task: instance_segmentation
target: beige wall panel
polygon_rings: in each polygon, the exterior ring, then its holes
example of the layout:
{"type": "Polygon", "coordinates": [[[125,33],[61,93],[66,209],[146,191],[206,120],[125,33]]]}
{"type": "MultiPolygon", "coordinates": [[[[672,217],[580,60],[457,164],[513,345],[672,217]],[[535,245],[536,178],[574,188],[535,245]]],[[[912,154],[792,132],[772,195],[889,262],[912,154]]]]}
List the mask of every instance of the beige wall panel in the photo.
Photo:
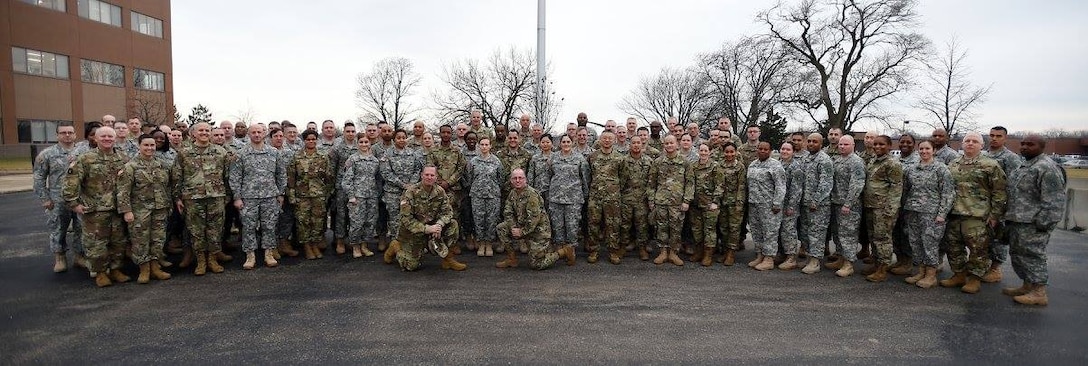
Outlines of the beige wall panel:
{"type": "Polygon", "coordinates": [[[14,75],[15,103],[16,119],[72,120],[72,101],[69,81],[44,77],[18,74],[14,75]]]}

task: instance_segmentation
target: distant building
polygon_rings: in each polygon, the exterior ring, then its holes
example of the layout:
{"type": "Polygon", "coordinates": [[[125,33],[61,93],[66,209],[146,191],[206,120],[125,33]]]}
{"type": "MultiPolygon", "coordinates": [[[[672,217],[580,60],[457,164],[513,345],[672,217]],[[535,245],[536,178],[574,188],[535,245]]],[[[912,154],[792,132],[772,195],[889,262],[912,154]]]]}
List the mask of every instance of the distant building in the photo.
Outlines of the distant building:
{"type": "Polygon", "coordinates": [[[112,114],[120,121],[136,115],[152,123],[173,122],[172,66],[170,0],[0,0],[0,48],[10,51],[11,57],[0,57],[0,145],[10,151],[20,146],[29,150],[29,145],[56,142],[55,127],[59,122],[74,122],[81,137],[84,123],[97,120],[106,114],[112,114]]]}

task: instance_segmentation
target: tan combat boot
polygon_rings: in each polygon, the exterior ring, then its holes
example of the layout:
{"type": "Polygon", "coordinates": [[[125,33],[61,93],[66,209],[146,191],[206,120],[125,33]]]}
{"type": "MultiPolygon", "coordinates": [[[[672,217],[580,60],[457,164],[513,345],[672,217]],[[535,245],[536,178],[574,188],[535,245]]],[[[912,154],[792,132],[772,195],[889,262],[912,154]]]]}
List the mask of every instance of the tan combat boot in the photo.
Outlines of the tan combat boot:
{"type": "Polygon", "coordinates": [[[1031,284],[1024,280],[1023,283],[1020,287],[1011,287],[1002,289],[1002,294],[1009,296],[1014,296],[1012,297],[1023,295],[1028,293],[1032,289],[1031,284]]]}
{"type": "Polygon", "coordinates": [[[229,262],[233,260],[233,257],[224,253],[223,251],[217,251],[213,253],[209,253],[218,261],[223,262],[229,262]]]}
{"type": "Polygon", "coordinates": [[[275,249],[264,249],[264,260],[266,267],[272,268],[278,266],[278,261],[274,258],[275,249]]]}
{"type": "Polygon", "coordinates": [[[246,259],[244,263],[243,264],[243,268],[247,270],[251,270],[255,268],[256,262],[256,257],[254,252],[250,251],[245,253],[246,255],[246,259]]]}
{"type": "Polygon", "coordinates": [[[801,271],[805,274],[813,274],[819,272],[821,269],[819,259],[815,257],[810,257],[805,267],[801,271]]]}
{"type": "MultiPolygon", "coordinates": [[[[454,244],[456,245],[449,246],[448,251],[449,249],[449,253],[451,253],[454,255],[460,255],[462,252],[461,245],[458,243],[454,244]]],[[[364,243],[362,248],[366,249],[366,245],[364,243]]],[[[368,248],[367,251],[369,251],[368,248]]],[[[366,255],[369,256],[371,255],[366,255]]]]}
{"type": "Polygon", "coordinates": [[[840,269],[845,261],[843,257],[837,255],[833,255],[828,258],[829,259],[824,265],[826,269],[836,270],[840,269]]]}
{"type": "MultiPolygon", "coordinates": [[[[207,270],[213,273],[220,273],[224,272],[224,268],[218,261],[218,256],[214,254],[209,254],[206,260],[206,264],[207,270]]],[[[221,253],[220,251],[215,253],[221,253]]]]}
{"type": "Polygon", "coordinates": [[[714,247],[705,246],[702,252],[702,257],[699,265],[706,267],[713,265],[714,251],[714,247]]]}
{"type": "Polygon", "coordinates": [[[587,263],[593,264],[597,262],[599,259],[599,249],[593,251],[588,254],[587,259],[587,263]]]}
{"type": "Polygon", "coordinates": [[[59,273],[66,272],[68,268],[67,261],[65,253],[55,253],[54,256],[55,261],[53,269],[54,273],[59,273]]]}
{"type": "Polygon", "coordinates": [[[924,266],[925,273],[924,276],[915,283],[916,286],[921,288],[926,289],[933,287],[937,282],[937,268],[932,266],[924,266]]]}
{"type": "MultiPolygon", "coordinates": [[[[360,246],[360,251],[363,256],[368,257],[375,255],[374,251],[369,250],[368,246],[366,242],[363,242],[360,246]]],[[[452,249],[450,253],[453,253],[452,249]]]]}
{"type": "Polygon", "coordinates": [[[795,269],[798,267],[797,260],[797,255],[791,255],[787,256],[786,260],[778,266],[779,269],[787,271],[795,269]]]}
{"type": "Polygon", "coordinates": [[[567,245],[563,245],[557,250],[557,254],[559,254],[560,258],[565,258],[568,266],[573,266],[576,262],[576,255],[574,247],[567,245]]]}
{"type": "Polygon", "coordinates": [[[1031,284],[1031,290],[1025,294],[1013,297],[1015,302],[1026,305],[1030,305],[1047,306],[1048,304],[1047,285],[1035,284],[1031,284]]]}
{"type": "Polygon", "coordinates": [[[913,275],[904,279],[905,282],[909,284],[915,284],[925,276],[925,272],[926,266],[919,266],[916,273],[913,275]]]}
{"type": "Polygon", "coordinates": [[[130,281],[131,279],[130,277],[124,274],[120,268],[110,269],[108,273],[109,278],[114,282],[119,283],[124,283],[130,281]]]}
{"type": "Polygon", "coordinates": [[[516,256],[516,250],[508,250],[506,254],[506,259],[496,263],[496,268],[515,268],[518,264],[518,260],[516,256]]]}
{"type": "Polygon", "coordinates": [[[762,262],[765,256],[761,253],[757,253],[757,257],[755,258],[751,261],[746,264],[751,268],[755,268],[754,267],[762,262]]]}
{"type": "Polygon", "coordinates": [[[335,251],[337,255],[340,255],[345,254],[346,250],[344,242],[344,240],[340,238],[339,238],[335,240],[335,251]]]}
{"type": "MultiPolygon", "coordinates": [[[[461,263],[455,260],[452,255],[447,254],[443,259],[441,263],[441,269],[447,269],[457,271],[462,271],[466,269],[467,265],[461,263]]],[[[389,247],[392,248],[392,242],[389,247]]]]}
{"type": "Polygon", "coordinates": [[[161,266],[158,261],[152,261],[150,268],[150,275],[157,280],[167,280],[171,278],[171,274],[162,271],[161,266]]]}
{"type": "Polygon", "coordinates": [[[158,258],[157,262],[161,268],[168,268],[174,265],[172,263],[168,261],[164,258],[158,258]]]}
{"type": "Polygon", "coordinates": [[[842,264],[840,268],[835,272],[836,275],[844,278],[850,276],[854,273],[854,269],[852,263],[842,258],[842,264]]]}
{"type": "Polygon", "coordinates": [[[981,279],[982,282],[989,283],[995,283],[1000,282],[1003,278],[1003,276],[1000,263],[994,262],[987,271],[981,279]]]}
{"type": "Polygon", "coordinates": [[[733,266],[735,263],[735,250],[731,249],[728,249],[725,254],[722,260],[723,265],[728,266],[733,266]]]}
{"type": "Polygon", "coordinates": [[[363,255],[361,250],[362,246],[359,244],[354,244],[356,245],[352,245],[352,257],[355,258],[361,258],[363,255]]]}
{"type": "Polygon", "coordinates": [[[383,255],[383,259],[384,263],[389,264],[393,263],[399,250],[401,246],[400,242],[398,240],[394,240],[389,243],[388,248],[384,251],[383,255]]]}
{"type": "Polygon", "coordinates": [[[100,288],[105,287],[111,286],[112,283],[108,276],[105,272],[98,272],[94,277],[96,286],[100,288]]]}
{"type": "Polygon", "coordinates": [[[952,287],[960,287],[966,284],[966,279],[967,275],[966,272],[956,272],[953,276],[945,280],[941,280],[939,283],[941,287],[951,288],[952,287]]]}
{"type": "Polygon", "coordinates": [[[870,282],[883,282],[887,280],[888,276],[888,268],[889,270],[888,264],[880,263],[872,274],[866,276],[866,280],[870,282]]]}
{"type": "Polygon", "coordinates": [[[678,255],[678,251],[676,250],[669,249],[668,252],[667,259],[668,257],[669,262],[677,266],[683,266],[685,262],[681,260],[678,255]]]}
{"type": "Polygon", "coordinates": [[[771,269],[775,268],[774,261],[774,256],[764,256],[763,260],[758,264],[753,267],[755,269],[761,271],[771,270],[771,269]]]}
{"type": "Polygon", "coordinates": [[[981,282],[981,278],[977,276],[973,275],[969,275],[966,280],[966,282],[961,288],[961,292],[969,294],[977,294],[980,290],[981,282]]]}
{"type": "Polygon", "coordinates": [[[289,240],[285,239],[280,241],[278,248],[278,250],[282,255],[286,255],[290,257],[297,257],[300,253],[292,248],[289,240]]]}
{"type": "Polygon", "coordinates": [[[898,258],[897,262],[889,269],[889,272],[894,275],[899,275],[899,276],[911,274],[914,269],[913,266],[912,258],[908,256],[903,256],[902,258],[898,258]]]}
{"type": "Polygon", "coordinates": [[[610,250],[609,253],[609,261],[611,264],[618,265],[620,264],[622,260],[623,254],[622,250],[610,250]]]}
{"type": "Polygon", "coordinates": [[[150,281],[150,263],[144,263],[139,265],[139,274],[137,279],[137,283],[142,284],[148,284],[150,281]]]}
{"type": "Polygon", "coordinates": [[[659,253],[658,255],[653,261],[654,264],[657,265],[663,264],[668,258],[669,250],[664,248],[661,248],[659,253]]]}
{"type": "Polygon", "coordinates": [[[315,249],[312,244],[308,243],[304,243],[303,246],[305,258],[309,260],[313,260],[317,258],[314,254],[315,249]]]}
{"type": "Polygon", "coordinates": [[[639,245],[639,256],[640,260],[644,261],[648,261],[650,256],[650,254],[645,245],[639,245]]]}
{"type": "Polygon", "coordinates": [[[206,252],[196,252],[195,255],[197,263],[194,271],[194,275],[199,276],[203,276],[206,272],[206,264],[207,266],[206,257],[206,252]]]}

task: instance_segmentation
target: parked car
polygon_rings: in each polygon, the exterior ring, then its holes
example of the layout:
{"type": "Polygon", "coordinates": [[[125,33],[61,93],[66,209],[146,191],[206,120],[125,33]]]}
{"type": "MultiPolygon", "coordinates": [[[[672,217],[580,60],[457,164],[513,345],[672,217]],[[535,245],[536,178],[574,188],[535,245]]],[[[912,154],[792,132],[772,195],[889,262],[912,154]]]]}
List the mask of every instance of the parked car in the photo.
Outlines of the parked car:
{"type": "Polygon", "coordinates": [[[1081,159],[1075,160],[1070,159],[1063,163],[1062,162],[1062,166],[1068,169],[1088,169],[1088,160],[1081,159]]]}

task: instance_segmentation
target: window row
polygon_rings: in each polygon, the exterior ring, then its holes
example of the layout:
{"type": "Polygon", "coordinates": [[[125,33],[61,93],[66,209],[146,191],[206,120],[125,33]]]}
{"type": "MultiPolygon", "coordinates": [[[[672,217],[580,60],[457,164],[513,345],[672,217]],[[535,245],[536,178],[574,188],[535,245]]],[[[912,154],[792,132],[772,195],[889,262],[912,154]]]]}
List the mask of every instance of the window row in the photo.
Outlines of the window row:
{"type": "MultiPolygon", "coordinates": [[[[100,0],[77,0],[78,16],[118,27],[122,27],[122,7],[100,0]]],[[[131,29],[139,33],[159,38],[163,38],[163,24],[162,20],[143,14],[131,10],[131,29]]],[[[59,11],[66,12],[66,0],[20,0],[26,3],[59,11]]]]}
{"type": "MultiPolygon", "coordinates": [[[[20,73],[63,79],[69,79],[69,56],[18,47],[12,47],[13,71],[20,73]]],[[[91,60],[81,59],[80,64],[80,78],[84,82],[123,87],[125,82],[125,73],[124,66],[91,60]]],[[[165,73],[135,68],[133,73],[134,87],[138,89],[157,91],[165,91],[165,73]]]]}
{"type": "Polygon", "coordinates": [[[53,143],[57,142],[57,126],[61,123],[71,121],[45,120],[36,120],[18,119],[17,124],[18,143],[53,143]]]}

